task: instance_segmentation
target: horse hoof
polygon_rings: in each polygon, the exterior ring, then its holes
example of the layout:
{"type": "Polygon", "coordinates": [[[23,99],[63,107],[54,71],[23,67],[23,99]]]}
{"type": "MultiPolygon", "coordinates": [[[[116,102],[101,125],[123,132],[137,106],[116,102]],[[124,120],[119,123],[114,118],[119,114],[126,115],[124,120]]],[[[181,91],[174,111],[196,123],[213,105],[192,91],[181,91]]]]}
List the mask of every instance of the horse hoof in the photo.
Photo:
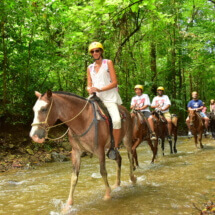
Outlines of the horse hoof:
{"type": "Polygon", "coordinates": [[[177,153],[177,149],[174,149],[174,153],[176,154],[177,153]]]}
{"type": "Polygon", "coordinates": [[[107,201],[111,199],[111,196],[109,195],[105,195],[103,199],[105,201],[107,201]]]}
{"type": "Polygon", "coordinates": [[[117,183],[115,184],[110,188],[115,189],[121,186],[120,185],[120,184],[117,183]]]}
{"type": "Polygon", "coordinates": [[[136,185],[137,179],[134,175],[132,176],[131,177],[131,181],[134,185],[135,183],[136,185]]]}
{"type": "Polygon", "coordinates": [[[66,215],[70,213],[72,205],[65,204],[67,205],[62,209],[61,213],[62,215],[66,215]]]}

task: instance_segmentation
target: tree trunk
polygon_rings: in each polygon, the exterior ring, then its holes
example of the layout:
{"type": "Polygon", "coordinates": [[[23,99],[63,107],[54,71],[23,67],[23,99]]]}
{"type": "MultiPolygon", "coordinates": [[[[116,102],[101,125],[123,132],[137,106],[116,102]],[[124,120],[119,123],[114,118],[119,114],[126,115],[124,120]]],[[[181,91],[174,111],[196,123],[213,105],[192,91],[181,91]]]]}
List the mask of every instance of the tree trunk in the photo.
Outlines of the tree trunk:
{"type": "Polygon", "coordinates": [[[156,46],[154,42],[151,42],[150,47],[151,48],[150,53],[150,57],[151,59],[150,64],[152,76],[152,79],[151,80],[153,84],[152,83],[152,87],[151,90],[153,94],[156,94],[157,82],[157,72],[156,57],[156,46]]]}
{"type": "Polygon", "coordinates": [[[7,50],[5,40],[6,42],[5,27],[5,16],[2,21],[2,26],[1,30],[2,28],[1,34],[2,32],[2,39],[3,55],[2,65],[3,71],[3,83],[2,87],[3,91],[3,110],[5,111],[7,99],[7,60],[8,62],[7,57],[7,50]]]}

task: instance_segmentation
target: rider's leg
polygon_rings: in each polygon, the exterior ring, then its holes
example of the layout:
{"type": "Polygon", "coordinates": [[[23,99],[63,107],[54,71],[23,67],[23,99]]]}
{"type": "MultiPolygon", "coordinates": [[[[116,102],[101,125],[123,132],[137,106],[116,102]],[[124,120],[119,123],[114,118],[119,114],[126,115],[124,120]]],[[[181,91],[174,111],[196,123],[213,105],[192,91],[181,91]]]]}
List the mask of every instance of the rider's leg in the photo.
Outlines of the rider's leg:
{"type": "Polygon", "coordinates": [[[118,107],[119,106],[115,103],[104,103],[104,104],[107,108],[112,120],[113,128],[113,135],[115,144],[115,148],[118,148],[120,143],[121,137],[121,119],[118,107]]]}
{"type": "Polygon", "coordinates": [[[150,128],[149,128],[151,135],[150,133],[150,138],[152,141],[157,139],[154,128],[154,122],[152,116],[150,112],[146,112],[144,113],[147,118],[148,123],[150,128]]]}
{"type": "Polygon", "coordinates": [[[205,126],[208,131],[209,122],[209,118],[208,117],[204,117],[205,122],[205,126]]]}
{"type": "Polygon", "coordinates": [[[164,118],[165,117],[167,121],[168,135],[171,136],[172,134],[172,123],[171,116],[169,112],[165,112],[164,114],[164,118]]]}
{"type": "Polygon", "coordinates": [[[167,120],[168,134],[170,137],[172,134],[172,123],[171,118],[166,118],[167,120]]]}
{"type": "Polygon", "coordinates": [[[148,120],[152,133],[154,133],[154,122],[152,116],[150,116],[149,115],[148,120]]]}
{"type": "Polygon", "coordinates": [[[113,135],[115,144],[115,148],[119,148],[119,146],[121,138],[121,129],[113,129],[113,135]]]}
{"type": "Polygon", "coordinates": [[[190,121],[188,116],[186,119],[186,123],[189,131],[190,131],[190,121]]]}

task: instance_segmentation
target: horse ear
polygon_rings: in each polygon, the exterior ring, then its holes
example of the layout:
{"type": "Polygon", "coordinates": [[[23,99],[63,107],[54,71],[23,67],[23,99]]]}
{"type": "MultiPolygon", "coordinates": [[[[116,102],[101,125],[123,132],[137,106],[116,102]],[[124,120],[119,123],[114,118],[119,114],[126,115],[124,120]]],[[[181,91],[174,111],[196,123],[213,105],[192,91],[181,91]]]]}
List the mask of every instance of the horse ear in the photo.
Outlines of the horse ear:
{"type": "Polygon", "coordinates": [[[52,97],[52,91],[51,90],[47,90],[47,97],[48,99],[52,97]]]}
{"type": "Polygon", "coordinates": [[[40,93],[37,91],[35,91],[35,93],[36,97],[40,98],[41,97],[41,93],[40,93]]]}

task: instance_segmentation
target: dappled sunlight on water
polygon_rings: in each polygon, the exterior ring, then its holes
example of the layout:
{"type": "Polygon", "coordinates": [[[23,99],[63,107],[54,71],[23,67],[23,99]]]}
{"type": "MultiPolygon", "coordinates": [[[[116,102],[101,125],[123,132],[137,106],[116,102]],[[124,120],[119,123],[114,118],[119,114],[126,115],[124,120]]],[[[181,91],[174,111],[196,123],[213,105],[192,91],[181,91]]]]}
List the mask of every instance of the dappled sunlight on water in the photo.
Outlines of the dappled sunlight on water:
{"type": "MultiPolygon", "coordinates": [[[[192,202],[200,205],[215,197],[215,141],[208,138],[203,140],[203,144],[206,144],[204,149],[195,149],[194,143],[193,139],[188,139],[181,136],[178,141],[178,153],[170,156],[168,144],[165,147],[165,157],[162,156],[160,148],[155,164],[150,164],[152,154],[145,142],[138,148],[138,152],[140,168],[135,171],[137,178],[137,183],[134,187],[129,180],[129,165],[125,149],[120,150],[123,159],[122,164],[122,181],[121,186],[112,191],[112,199],[108,201],[103,201],[104,189],[103,181],[99,173],[99,163],[96,157],[91,158],[87,157],[82,158],[82,162],[79,180],[75,193],[75,204],[71,209],[70,214],[86,215],[87,214],[99,215],[120,214],[145,215],[152,214],[156,215],[179,214],[199,214],[193,207],[192,202]]],[[[67,162],[65,163],[53,163],[27,170],[12,171],[0,174],[0,214],[7,215],[42,214],[58,215],[66,201],[68,196],[70,185],[71,163],[67,162]]],[[[115,181],[115,162],[107,159],[107,167],[109,182],[112,186],[115,181]]]]}

